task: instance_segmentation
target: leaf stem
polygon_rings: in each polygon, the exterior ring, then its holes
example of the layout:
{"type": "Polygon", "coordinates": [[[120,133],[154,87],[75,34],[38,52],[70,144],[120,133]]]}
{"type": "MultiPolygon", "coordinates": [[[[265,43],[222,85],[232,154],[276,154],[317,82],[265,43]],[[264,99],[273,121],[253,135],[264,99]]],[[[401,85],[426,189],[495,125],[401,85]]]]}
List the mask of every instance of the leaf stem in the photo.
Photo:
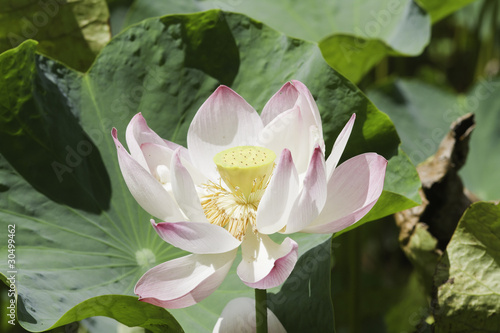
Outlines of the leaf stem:
{"type": "Polygon", "coordinates": [[[267,314],[267,291],[264,289],[255,289],[255,299],[256,321],[256,333],[268,333],[267,314]]]}

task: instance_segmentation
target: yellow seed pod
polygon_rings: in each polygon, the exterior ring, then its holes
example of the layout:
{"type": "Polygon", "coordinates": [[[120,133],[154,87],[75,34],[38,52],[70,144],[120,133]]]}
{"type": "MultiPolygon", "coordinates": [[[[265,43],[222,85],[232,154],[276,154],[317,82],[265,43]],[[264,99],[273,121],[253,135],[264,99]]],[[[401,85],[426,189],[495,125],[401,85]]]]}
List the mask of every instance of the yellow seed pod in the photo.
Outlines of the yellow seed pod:
{"type": "Polygon", "coordinates": [[[242,194],[246,199],[255,189],[265,186],[271,175],[274,167],[274,161],[276,157],[275,153],[271,150],[263,147],[249,146],[238,146],[223,151],[215,155],[214,161],[217,166],[218,171],[226,185],[236,194],[242,194]]]}

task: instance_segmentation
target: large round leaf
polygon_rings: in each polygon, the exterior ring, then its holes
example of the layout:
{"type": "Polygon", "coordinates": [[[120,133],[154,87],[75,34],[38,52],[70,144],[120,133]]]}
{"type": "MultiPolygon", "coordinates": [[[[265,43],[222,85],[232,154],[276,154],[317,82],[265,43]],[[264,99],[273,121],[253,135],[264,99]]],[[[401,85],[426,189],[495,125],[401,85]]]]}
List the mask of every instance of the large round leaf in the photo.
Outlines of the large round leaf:
{"type": "Polygon", "coordinates": [[[36,43],[26,42],[16,49],[8,51],[0,56],[0,68],[4,79],[0,83],[2,91],[10,91],[2,96],[0,137],[2,142],[0,165],[0,222],[2,226],[2,253],[7,253],[7,228],[14,230],[15,263],[3,262],[1,268],[4,281],[14,275],[17,289],[17,313],[20,323],[28,330],[39,331],[62,325],[91,316],[108,315],[127,324],[141,326],[156,332],[163,332],[168,327],[178,330],[178,324],[166,311],[158,312],[154,306],[138,304],[133,316],[123,310],[133,302],[121,296],[97,296],[113,294],[131,295],[135,283],[146,270],[155,264],[182,255],[181,251],[162,242],[145,223],[150,217],[133,201],[119,176],[119,168],[111,151],[97,146],[82,129],[72,112],[78,112],[77,101],[69,98],[79,95],[79,81],[83,77],[41,56],[35,57],[36,43]]]}
{"type": "MultiPolygon", "coordinates": [[[[359,115],[344,158],[366,151],[375,151],[390,159],[387,180],[408,177],[406,182],[385,183],[391,198],[382,198],[375,208],[381,216],[416,205],[412,197],[419,185],[413,165],[398,148],[399,139],[389,118],[378,110],[356,87],[329,67],[315,44],[289,38],[245,16],[216,11],[197,14],[170,16],[145,21],[128,29],[116,37],[103,50],[89,71],[82,74],[35,53],[35,44],[27,43],[0,56],[1,91],[0,151],[3,157],[0,178],[0,222],[3,228],[16,223],[19,317],[21,324],[31,330],[43,330],[75,317],[71,313],[83,307],[90,298],[98,303],[105,294],[131,295],[134,284],[147,268],[183,254],[159,239],[151,228],[148,216],[131,197],[120,173],[110,131],[114,125],[123,140],[126,125],[135,113],[142,112],[152,128],[165,138],[185,144],[187,128],[197,109],[219,84],[226,84],[238,92],[259,111],[283,83],[291,79],[302,80],[313,93],[321,112],[327,145],[331,147],[335,138],[354,111],[359,115]]],[[[211,296],[196,306],[171,312],[188,330],[210,331],[223,307],[230,299],[252,291],[239,280],[233,267],[223,285],[211,296]]],[[[329,235],[295,235],[301,253],[324,241],[329,235]]],[[[9,270],[2,261],[0,268],[3,275],[9,270]]]]}
{"type": "Polygon", "coordinates": [[[434,281],[437,289],[434,311],[434,316],[436,320],[435,332],[496,332],[500,326],[500,207],[492,203],[479,202],[474,204],[464,213],[450,242],[443,257],[437,267],[434,281]]]}
{"type": "Polygon", "coordinates": [[[399,79],[368,90],[367,95],[379,108],[388,114],[395,124],[402,141],[402,147],[414,164],[420,163],[436,152],[441,141],[448,132],[452,122],[462,115],[464,111],[460,109],[456,94],[444,90],[417,80],[399,79]]]}
{"type": "Polygon", "coordinates": [[[351,80],[356,82],[386,55],[409,55],[414,56],[420,54],[428,43],[430,38],[430,18],[413,0],[388,0],[338,1],[317,0],[313,1],[285,0],[272,1],[262,0],[244,1],[192,0],[186,1],[136,0],[129,11],[127,23],[134,23],[146,18],[162,14],[189,13],[214,8],[243,13],[261,21],[290,36],[318,42],[325,58],[329,64],[351,80]]]}
{"type": "Polygon", "coordinates": [[[125,24],[131,24],[146,18],[167,14],[188,13],[214,8],[243,13],[261,21],[290,36],[318,42],[325,58],[328,63],[352,81],[357,82],[385,56],[415,56],[421,54],[430,39],[431,20],[436,21],[474,1],[472,0],[448,1],[436,0],[384,0],[338,1],[317,0],[313,1],[285,0],[268,1],[264,0],[243,1],[239,0],[224,1],[216,0],[192,0],[184,1],[162,0],[135,0],[129,11],[125,24]]]}
{"type": "Polygon", "coordinates": [[[331,265],[332,247],[331,240],[326,240],[321,244],[311,249],[305,253],[300,258],[291,274],[278,293],[269,295],[268,300],[268,306],[278,317],[283,322],[288,333],[312,331],[315,332],[335,332],[335,328],[333,308],[331,296],[331,265]]]}

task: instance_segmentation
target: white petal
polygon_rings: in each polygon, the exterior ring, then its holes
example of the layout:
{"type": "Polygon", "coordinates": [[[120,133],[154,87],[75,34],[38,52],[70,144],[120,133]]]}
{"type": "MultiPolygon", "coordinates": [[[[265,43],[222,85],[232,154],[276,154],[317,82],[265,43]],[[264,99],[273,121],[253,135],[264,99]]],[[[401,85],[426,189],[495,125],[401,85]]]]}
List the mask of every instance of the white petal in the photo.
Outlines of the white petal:
{"type": "Polygon", "coordinates": [[[361,219],[375,204],[382,193],[387,162],[382,156],[374,153],[365,153],[354,157],[341,164],[334,172],[332,177],[328,183],[328,192],[327,203],[318,218],[307,228],[302,232],[331,233],[339,231],[353,224],[361,219]]]}
{"type": "Polygon", "coordinates": [[[147,164],[147,168],[152,175],[158,179],[162,178],[158,173],[158,166],[164,166],[168,172],[168,181],[170,181],[170,166],[172,158],[174,151],[167,147],[156,144],[150,143],[142,143],[141,148],[142,154],[147,164]]]}
{"type": "Polygon", "coordinates": [[[297,252],[298,244],[288,237],[279,245],[273,242],[267,235],[255,233],[249,228],[241,245],[242,251],[242,260],[238,266],[237,273],[241,280],[250,287],[261,289],[268,289],[278,286],[284,282],[291,272],[296,263],[298,254],[297,252]]]}
{"type": "Polygon", "coordinates": [[[264,193],[258,207],[256,221],[257,228],[260,233],[271,234],[280,230],[286,225],[293,203],[298,195],[299,187],[299,182],[297,172],[294,165],[290,151],[285,148],[282,152],[269,184],[264,193]]]}
{"type": "Polygon", "coordinates": [[[146,122],[141,113],[138,113],[132,118],[127,127],[126,132],[126,140],[131,156],[142,166],[146,169],[148,169],[144,158],[142,154],[141,147],[142,144],[147,142],[161,145],[165,145],[165,141],[160,137],[152,130],[148,126],[146,122]]]}
{"type": "Polygon", "coordinates": [[[317,146],[311,159],[307,173],[303,181],[303,186],[291,209],[288,221],[284,233],[288,234],[298,232],[305,228],[315,220],[323,209],[327,200],[326,167],[323,154],[320,148],[317,146]]]}
{"type": "MultiPolygon", "coordinates": [[[[291,81],[300,94],[296,103],[301,109],[303,113],[304,120],[309,126],[314,124],[317,128],[322,129],[321,117],[316,103],[313,97],[307,87],[301,82],[296,80],[291,81]]],[[[322,136],[322,130],[321,133],[322,136]]]]}
{"type": "Polygon", "coordinates": [[[172,189],[174,196],[179,206],[191,222],[208,222],[203,210],[200,200],[193,181],[188,171],[182,164],[180,154],[180,149],[177,149],[172,157],[170,166],[172,189]]]}
{"type": "MultiPolygon", "coordinates": [[[[255,300],[250,298],[244,298],[237,298],[230,301],[223,310],[214,328],[213,333],[231,333],[235,332],[242,333],[256,333],[255,300]]],[[[273,333],[286,333],[285,329],[279,320],[271,310],[267,307],[268,332],[273,333]]]]}
{"type": "Polygon", "coordinates": [[[229,270],[236,255],[237,249],[225,253],[219,254],[194,254],[172,260],[161,264],[147,271],[136,284],[135,293],[139,296],[139,300],[147,302],[161,307],[170,308],[183,308],[198,303],[215,291],[222,282],[229,270]]]}
{"type": "Polygon", "coordinates": [[[294,108],[280,114],[271,121],[262,131],[259,136],[258,144],[273,150],[278,157],[281,154],[282,150],[286,148],[290,150],[299,175],[306,171],[313,147],[310,147],[310,136],[311,132],[309,127],[304,122],[299,107],[295,106],[294,108]]]}
{"type": "Polygon", "coordinates": [[[329,180],[332,176],[335,169],[340,159],[345,148],[353,128],[356,116],[357,115],[353,114],[337,138],[335,142],[331,152],[326,162],[327,170],[327,179],[329,180]]]}
{"type": "MultiPolygon", "coordinates": [[[[169,175],[167,180],[171,181],[170,171],[174,151],[168,147],[156,144],[146,143],[141,146],[142,153],[145,159],[149,169],[152,175],[157,176],[158,170],[158,166],[165,166],[168,170],[169,175]]],[[[207,182],[207,178],[198,170],[187,160],[183,158],[182,150],[179,150],[180,154],[182,165],[186,168],[194,183],[194,184],[199,185],[207,182]]]]}
{"type": "Polygon", "coordinates": [[[174,200],[170,195],[156,179],[134,159],[130,155],[121,144],[117,138],[117,131],[113,127],[112,134],[117,149],[118,159],[121,171],[125,181],[131,193],[135,199],[141,206],[145,210],[150,214],[160,219],[171,222],[180,221],[184,220],[183,216],[174,200]]]}
{"type": "Polygon", "coordinates": [[[207,223],[187,222],[167,223],[169,222],[157,223],[153,220],[150,221],[161,238],[174,246],[186,251],[199,254],[211,254],[227,252],[236,248],[242,243],[235,238],[225,229],[219,226],[207,223]]]}
{"type": "Polygon", "coordinates": [[[208,178],[213,179],[218,179],[218,174],[213,159],[216,154],[231,147],[247,145],[255,145],[259,132],[263,129],[262,121],[257,113],[243,98],[226,86],[220,86],[207,100],[200,108],[192,121],[188,131],[187,141],[191,159],[195,167],[203,171],[208,178]]]}

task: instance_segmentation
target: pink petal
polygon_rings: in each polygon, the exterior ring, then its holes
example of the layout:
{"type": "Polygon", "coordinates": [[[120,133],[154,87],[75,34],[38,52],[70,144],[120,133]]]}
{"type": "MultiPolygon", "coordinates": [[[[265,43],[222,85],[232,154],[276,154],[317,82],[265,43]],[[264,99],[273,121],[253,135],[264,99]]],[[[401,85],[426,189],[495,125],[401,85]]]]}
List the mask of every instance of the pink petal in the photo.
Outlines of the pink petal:
{"type": "Polygon", "coordinates": [[[188,161],[190,164],[191,162],[191,161],[188,149],[179,144],[163,139],[165,146],[173,151],[178,150],[180,150],[180,155],[182,159],[188,161]]]}
{"type": "Polygon", "coordinates": [[[238,250],[233,250],[228,252],[219,254],[194,254],[172,260],[161,264],[147,271],[136,284],[135,289],[135,293],[139,296],[139,300],[153,304],[165,308],[183,308],[198,303],[216,290],[222,282],[229,270],[238,250]]]}
{"type": "MultiPolygon", "coordinates": [[[[145,143],[141,145],[142,153],[145,159],[149,169],[152,175],[157,175],[157,170],[158,166],[162,165],[169,169],[170,174],[171,172],[170,167],[171,169],[172,158],[175,152],[168,147],[161,145],[150,143],[145,143]]],[[[186,168],[195,184],[202,184],[207,182],[207,178],[198,170],[187,160],[183,158],[182,150],[179,150],[180,154],[182,165],[186,168]]],[[[169,182],[171,181],[171,177],[168,178],[169,182]]]]}
{"type": "Polygon", "coordinates": [[[264,125],[268,124],[275,118],[280,114],[288,110],[293,108],[299,95],[298,90],[293,86],[291,82],[287,82],[266,104],[261,114],[261,117],[264,125]]]}
{"type": "Polygon", "coordinates": [[[145,210],[150,214],[160,219],[167,221],[180,221],[184,219],[177,205],[173,199],[169,194],[157,180],[134,159],[130,155],[123,147],[117,138],[117,130],[113,127],[112,134],[117,150],[118,158],[121,171],[125,181],[131,193],[135,199],[141,206],[145,210]]]}
{"type": "Polygon", "coordinates": [[[237,248],[242,242],[234,238],[225,228],[207,223],[187,222],[167,223],[169,222],[157,223],[153,219],[151,222],[156,231],[161,238],[174,246],[186,251],[198,254],[211,254],[227,252],[237,248]]]}
{"type": "Polygon", "coordinates": [[[299,186],[299,182],[297,172],[294,165],[290,151],[285,148],[282,152],[269,184],[264,193],[258,207],[256,221],[257,228],[260,233],[271,234],[280,230],[286,225],[293,204],[298,194],[299,186]]]}
{"type": "Polygon", "coordinates": [[[298,255],[297,251],[298,247],[297,243],[288,237],[279,245],[273,242],[267,235],[261,234],[255,234],[252,230],[248,230],[241,246],[242,250],[242,260],[238,266],[237,273],[241,280],[248,286],[252,288],[263,289],[269,289],[280,285],[286,280],[294,268],[298,255]]]}
{"type": "Polygon", "coordinates": [[[126,134],[126,141],[132,157],[140,163],[144,167],[148,169],[147,165],[145,162],[141,148],[143,144],[147,143],[159,145],[167,148],[173,151],[177,149],[181,149],[181,155],[183,159],[190,160],[189,152],[185,147],[161,138],[158,134],[148,127],[147,123],[141,113],[138,113],[132,118],[127,127],[126,134]]]}
{"type": "Polygon", "coordinates": [[[328,194],[327,203],[318,218],[307,228],[302,232],[327,233],[331,233],[339,231],[353,224],[361,219],[375,204],[382,193],[387,162],[382,156],[374,153],[366,153],[354,157],[341,164],[334,172],[332,177],[328,183],[328,194]]]}
{"type": "Polygon", "coordinates": [[[202,206],[192,178],[187,169],[182,165],[180,154],[180,149],[176,149],[172,158],[170,167],[172,190],[175,198],[179,206],[190,221],[197,222],[208,222],[203,210],[202,206]]]}
{"type": "MultiPolygon", "coordinates": [[[[256,333],[255,300],[250,298],[242,297],[244,298],[237,298],[230,301],[223,310],[214,328],[213,333],[226,333],[230,332],[247,333],[256,333]]],[[[273,333],[286,333],[285,329],[274,313],[268,308],[267,310],[268,332],[273,333]]]]}
{"type": "Polygon", "coordinates": [[[292,153],[293,159],[300,175],[306,172],[310,158],[316,145],[319,145],[324,151],[324,145],[321,121],[320,115],[315,101],[306,86],[298,81],[293,81],[286,84],[273,96],[264,109],[262,117],[265,127],[259,136],[258,143],[263,146],[272,149],[278,156],[284,148],[288,148],[292,153]]]}
{"type": "Polygon", "coordinates": [[[356,116],[357,115],[353,114],[337,138],[335,142],[331,152],[326,162],[327,170],[327,179],[329,180],[332,176],[335,169],[340,159],[345,148],[353,128],[356,116]]]}
{"type": "Polygon", "coordinates": [[[303,182],[303,187],[293,205],[289,217],[284,233],[288,234],[300,231],[306,227],[316,219],[325,205],[327,197],[326,167],[323,154],[320,148],[316,147],[310,162],[308,170],[303,182]]]}
{"type": "Polygon", "coordinates": [[[272,150],[279,156],[284,148],[290,150],[299,174],[304,173],[307,169],[308,163],[314,147],[311,143],[311,128],[303,121],[302,114],[298,106],[295,107],[278,115],[261,131],[258,141],[259,144],[272,150]]]}
{"type": "Polygon", "coordinates": [[[146,122],[141,113],[138,113],[132,118],[127,127],[126,132],[126,139],[128,147],[130,151],[131,156],[142,166],[146,169],[148,169],[140,148],[142,144],[147,142],[161,145],[165,145],[164,140],[160,137],[152,130],[148,126],[146,122]]]}
{"type": "Polygon", "coordinates": [[[192,121],[188,131],[187,141],[190,155],[195,167],[203,171],[208,178],[213,179],[218,179],[218,174],[213,159],[216,154],[231,147],[247,145],[255,145],[259,132],[263,129],[262,121],[257,113],[242,97],[226,86],[220,86],[207,100],[200,108],[192,121]]]}

